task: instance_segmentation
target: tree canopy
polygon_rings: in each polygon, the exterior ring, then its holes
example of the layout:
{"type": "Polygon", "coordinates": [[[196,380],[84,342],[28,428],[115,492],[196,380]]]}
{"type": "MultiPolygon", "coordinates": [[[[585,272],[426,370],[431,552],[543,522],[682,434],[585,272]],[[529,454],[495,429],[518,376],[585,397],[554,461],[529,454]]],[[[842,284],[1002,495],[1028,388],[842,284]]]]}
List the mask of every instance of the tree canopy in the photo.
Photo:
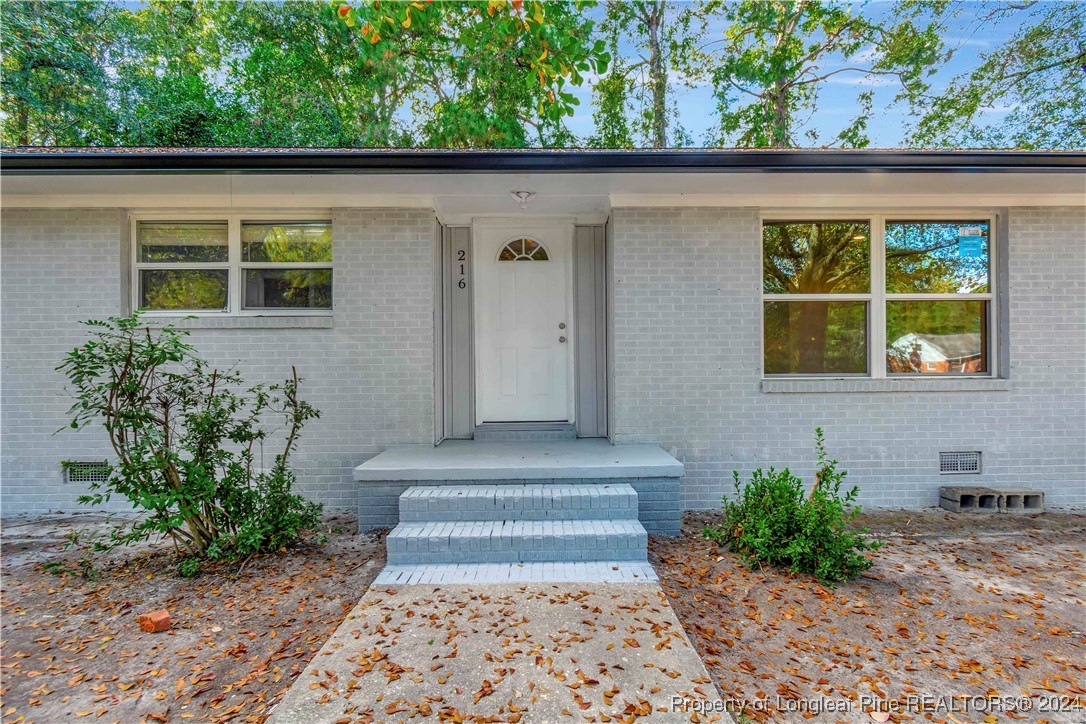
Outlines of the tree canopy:
{"type": "Polygon", "coordinates": [[[3,74],[0,101],[3,145],[422,147],[473,147],[866,146],[877,99],[908,119],[900,145],[1051,148],[1086,147],[1086,127],[1081,114],[1086,76],[1086,5],[1072,2],[959,3],[906,0],[876,8],[835,0],[656,0],[585,2],[578,0],[469,0],[394,2],[378,0],[290,0],[262,3],[227,0],[145,0],[137,4],[110,0],[9,0],[0,5],[3,74]],[[949,25],[1015,24],[1016,29],[965,66],[951,62],[962,51],[947,40],[949,25]],[[853,83],[854,98],[828,100],[827,89],[853,83]],[[708,117],[706,133],[690,131],[693,116],[708,117]],[[837,127],[811,119],[836,118],[837,127]]]}

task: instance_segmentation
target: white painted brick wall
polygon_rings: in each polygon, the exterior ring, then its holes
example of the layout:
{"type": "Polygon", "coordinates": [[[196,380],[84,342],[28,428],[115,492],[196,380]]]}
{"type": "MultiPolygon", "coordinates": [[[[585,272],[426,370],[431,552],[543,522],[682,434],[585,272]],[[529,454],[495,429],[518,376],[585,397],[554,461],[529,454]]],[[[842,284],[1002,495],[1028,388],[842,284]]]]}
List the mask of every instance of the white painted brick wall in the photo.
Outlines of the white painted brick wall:
{"type": "MultiPolygon", "coordinates": [[[[686,464],[684,505],[694,508],[716,507],[735,467],[745,476],[756,466],[791,465],[809,479],[813,469],[811,437],[816,425],[825,427],[832,453],[845,463],[868,505],[932,506],[939,484],[974,480],[981,484],[1029,485],[1044,488],[1053,507],[1086,504],[1086,283],[1086,210],[1074,209],[1013,209],[1010,216],[1011,381],[1008,391],[766,394],[760,390],[760,237],[757,211],[709,209],[617,209],[614,214],[615,389],[613,437],[619,442],[659,442],[686,464]],[[983,476],[938,476],[938,450],[983,449],[983,476]]],[[[277,328],[275,320],[251,320],[245,325],[200,322],[191,339],[208,358],[222,365],[236,363],[251,382],[277,382],[296,364],[304,378],[303,393],[324,415],[306,430],[296,462],[302,491],[334,507],[353,507],[358,496],[349,470],[389,444],[432,441],[433,217],[422,211],[349,209],[334,212],[336,310],[331,327],[277,328]]],[[[0,513],[74,508],[79,490],[62,482],[60,460],[106,458],[108,449],[101,431],[60,432],[69,403],[54,365],[84,337],[77,321],[120,313],[122,293],[121,212],[100,210],[6,210],[2,228],[2,401],[0,513]]]]}
{"type": "Polygon", "coordinates": [[[824,427],[831,454],[841,460],[869,506],[935,506],[940,484],[1025,485],[1044,489],[1051,507],[1086,505],[1086,281],[1086,209],[1010,209],[1009,224],[1010,379],[1007,391],[764,393],[760,386],[760,230],[756,209],[622,209],[613,213],[615,394],[613,439],[617,442],[656,442],[685,463],[684,503],[687,508],[716,507],[724,490],[731,491],[731,470],[738,469],[744,478],[756,467],[791,466],[809,481],[813,474],[813,429],[824,427]],[[939,476],[938,450],[983,450],[982,476],[939,476]]]}
{"type": "MultiPolygon", "coordinates": [[[[236,363],[248,382],[273,382],[286,378],[293,363],[303,378],[302,395],[323,413],[305,429],[294,464],[304,493],[332,507],[354,507],[358,488],[351,478],[350,469],[390,444],[433,442],[433,274],[434,218],[426,210],[350,209],[333,213],[335,310],[331,327],[275,328],[276,320],[196,322],[190,339],[207,359],[224,366],[236,363]]],[[[75,497],[84,491],[62,481],[61,459],[105,459],[109,451],[101,429],[51,434],[63,425],[69,401],[62,393],[63,377],[53,369],[66,352],[85,338],[77,321],[119,314],[122,300],[121,212],[114,210],[5,210],[0,241],[2,260],[2,482],[0,500],[3,514],[54,509],[76,510],[75,497]]]]}

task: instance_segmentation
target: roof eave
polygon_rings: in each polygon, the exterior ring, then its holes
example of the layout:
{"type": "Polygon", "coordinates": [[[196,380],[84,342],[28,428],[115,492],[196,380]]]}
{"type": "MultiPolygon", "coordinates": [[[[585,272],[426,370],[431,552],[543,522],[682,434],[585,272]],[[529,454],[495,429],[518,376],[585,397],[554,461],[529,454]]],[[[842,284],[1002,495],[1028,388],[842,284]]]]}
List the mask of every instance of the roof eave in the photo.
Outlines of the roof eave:
{"type": "Polygon", "coordinates": [[[942,151],[920,150],[880,151],[846,150],[602,151],[539,150],[489,151],[388,150],[366,151],[344,150],[216,151],[166,152],[104,149],[66,150],[55,151],[7,151],[0,154],[0,171],[7,173],[146,173],[193,174],[292,173],[304,174],[473,173],[513,172],[524,173],[761,172],[1086,172],[1086,151],[942,151]]]}

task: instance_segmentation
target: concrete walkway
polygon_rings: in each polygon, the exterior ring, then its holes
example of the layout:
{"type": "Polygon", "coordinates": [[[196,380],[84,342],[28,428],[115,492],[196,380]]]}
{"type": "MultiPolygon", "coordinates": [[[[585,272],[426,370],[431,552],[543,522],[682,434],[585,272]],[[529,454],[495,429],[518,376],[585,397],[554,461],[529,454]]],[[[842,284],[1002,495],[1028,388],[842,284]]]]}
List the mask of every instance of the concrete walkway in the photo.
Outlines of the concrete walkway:
{"type": "Polygon", "coordinates": [[[691,646],[659,586],[647,584],[506,584],[475,586],[406,586],[396,589],[370,590],[303,672],[268,720],[274,724],[306,724],[339,722],[462,721],[508,722],[661,721],[731,721],[723,715],[696,716],[673,709],[673,702],[720,699],[699,657],[691,646]]]}

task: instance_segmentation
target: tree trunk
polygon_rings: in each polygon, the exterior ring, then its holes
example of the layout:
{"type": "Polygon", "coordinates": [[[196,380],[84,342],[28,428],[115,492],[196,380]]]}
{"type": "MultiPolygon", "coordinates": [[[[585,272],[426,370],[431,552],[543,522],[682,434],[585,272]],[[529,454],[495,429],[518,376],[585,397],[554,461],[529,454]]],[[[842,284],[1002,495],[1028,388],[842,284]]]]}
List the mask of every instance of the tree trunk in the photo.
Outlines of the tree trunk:
{"type": "Polygon", "coordinates": [[[652,4],[652,10],[646,13],[643,19],[648,30],[650,55],[649,60],[649,73],[652,98],[652,143],[654,148],[666,148],[668,144],[667,137],[667,108],[666,97],[668,81],[666,64],[661,43],[660,33],[666,8],[665,0],[661,0],[652,4]]]}
{"type": "MultiPolygon", "coordinates": [[[[772,116],[771,141],[770,146],[774,148],[788,148],[792,146],[790,131],[791,118],[788,106],[788,86],[792,79],[784,77],[780,77],[774,82],[768,98],[772,116]]],[[[799,0],[791,6],[790,11],[782,27],[776,35],[776,45],[778,46],[786,42],[794,33],[800,19],[805,11],[805,0],[799,0]]]]}
{"type": "Polygon", "coordinates": [[[790,116],[787,103],[787,92],[782,86],[782,82],[776,82],[774,91],[771,96],[772,102],[771,148],[791,148],[790,137],[790,116]]]}
{"type": "Polygon", "coordinates": [[[827,340],[826,336],[828,323],[829,302],[808,302],[797,303],[798,310],[793,320],[793,334],[792,341],[798,348],[798,374],[817,374],[825,372],[825,357],[827,340]]]}
{"type": "Polygon", "coordinates": [[[29,110],[26,102],[19,102],[16,113],[17,145],[26,146],[30,145],[29,128],[29,110]]]}

